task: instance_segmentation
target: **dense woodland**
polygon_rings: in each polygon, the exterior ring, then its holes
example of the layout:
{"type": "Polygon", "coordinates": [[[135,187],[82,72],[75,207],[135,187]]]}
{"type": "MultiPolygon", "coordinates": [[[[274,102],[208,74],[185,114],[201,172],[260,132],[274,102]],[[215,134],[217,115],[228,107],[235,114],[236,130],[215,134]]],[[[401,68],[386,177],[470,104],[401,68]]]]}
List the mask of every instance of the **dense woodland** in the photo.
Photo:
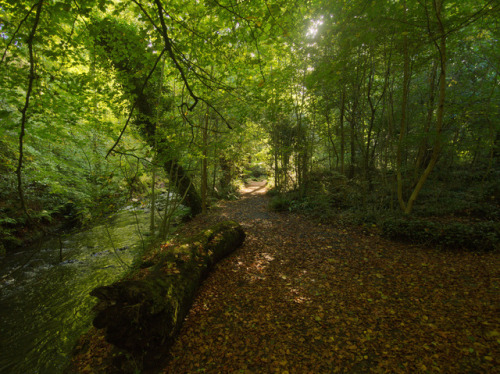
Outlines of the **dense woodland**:
{"type": "MultiPolygon", "coordinates": [[[[194,216],[207,210],[216,199],[235,198],[238,184],[252,178],[267,178],[272,188],[271,209],[306,212],[324,220],[338,220],[378,228],[389,237],[434,243],[444,246],[491,249],[499,243],[500,166],[499,23],[500,4],[495,0],[308,0],[177,0],[173,1],[51,0],[46,1],[2,0],[0,7],[0,252],[5,252],[32,238],[35,232],[49,232],[55,228],[90,225],[134,200],[155,205],[158,192],[177,191],[176,204],[185,204],[194,216]]],[[[152,218],[152,228],[166,236],[173,207],[152,218]]]]}

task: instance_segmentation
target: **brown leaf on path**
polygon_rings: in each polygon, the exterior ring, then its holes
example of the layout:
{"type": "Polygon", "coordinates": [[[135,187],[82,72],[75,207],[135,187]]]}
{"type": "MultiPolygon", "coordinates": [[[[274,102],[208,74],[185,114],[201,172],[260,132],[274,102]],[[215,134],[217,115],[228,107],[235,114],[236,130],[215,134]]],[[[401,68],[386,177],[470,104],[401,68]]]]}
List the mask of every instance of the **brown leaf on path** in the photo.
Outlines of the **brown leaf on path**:
{"type": "MultiPolygon", "coordinates": [[[[302,216],[268,211],[263,185],[246,186],[241,200],[221,203],[214,214],[194,219],[208,225],[218,220],[231,219],[239,221],[246,230],[247,240],[237,252],[219,264],[203,285],[188,319],[171,351],[171,358],[163,373],[200,372],[222,372],[275,373],[386,372],[415,372],[425,370],[433,372],[464,372],[471,371],[492,372],[499,363],[500,347],[496,331],[500,331],[498,292],[500,281],[499,256],[494,253],[479,254],[442,252],[434,249],[391,242],[373,234],[365,234],[356,227],[342,227],[335,224],[319,224],[302,216]],[[216,338],[224,331],[223,344],[216,338]],[[211,343],[212,349],[201,349],[211,343]]],[[[190,230],[189,224],[182,230],[190,230]]]]}
{"type": "MultiPolygon", "coordinates": [[[[168,362],[160,373],[309,373],[366,372],[383,373],[434,372],[453,373],[476,372],[494,373],[500,365],[500,262],[498,253],[480,253],[454,252],[392,242],[353,226],[342,226],[336,223],[320,224],[301,215],[268,211],[264,184],[246,186],[240,200],[220,203],[210,214],[198,216],[179,230],[179,235],[187,236],[220,221],[230,219],[238,221],[246,230],[247,237],[242,247],[218,264],[202,285],[178,338],[170,351],[168,362]]],[[[80,344],[93,347],[80,355],[76,372],[106,372],[106,364],[113,357],[113,350],[94,330],[80,344]]]]}

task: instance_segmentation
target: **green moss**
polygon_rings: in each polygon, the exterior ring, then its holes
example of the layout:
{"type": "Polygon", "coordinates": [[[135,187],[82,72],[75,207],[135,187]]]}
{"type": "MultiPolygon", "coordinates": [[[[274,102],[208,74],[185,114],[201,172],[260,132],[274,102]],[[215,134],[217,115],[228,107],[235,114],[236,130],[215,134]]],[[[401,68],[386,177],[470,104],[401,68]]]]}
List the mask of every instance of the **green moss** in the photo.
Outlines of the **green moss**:
{"type": "Polygon", "coordinates": [[[109,342],[135,355],[144,355],[154,347],[169,346],[180,329],[184,318],[187,314],[200,284],[215,263],[236,249],[243,242],[245,235],[240,225],[232,221],[226,221],[200,233],[179,246],[157,252],[148,262],[148,269],[140,279],[131,279],[93,290],[92,294],[101,300],[97,309],[100,311],[94,320],[94,326],[98,328],[106,328],[106,337],[109,342]]]}

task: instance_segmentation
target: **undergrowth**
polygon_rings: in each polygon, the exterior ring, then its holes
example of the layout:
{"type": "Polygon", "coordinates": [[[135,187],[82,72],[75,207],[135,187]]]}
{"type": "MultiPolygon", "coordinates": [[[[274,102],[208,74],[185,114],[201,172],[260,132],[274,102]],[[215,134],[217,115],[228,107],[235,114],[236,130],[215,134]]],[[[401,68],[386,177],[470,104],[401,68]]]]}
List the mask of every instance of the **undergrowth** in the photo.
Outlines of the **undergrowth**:
{"type": "Polygon", "coordinates": [[[380,180],[369,183],[339,177],[338,173],[317,173],[311,183],[307,194],[301,197],[298,192],[293,190],[280,194],[275,188],[267,193],[271,197],[269,208],[275,211],[287,211],[310,215],[321,221],[377,227],[382,235],[390,239],[436,246],[440,248],[480,251],[498,250],[500,245],[500,189],[493,172],[487,178],[483,178],[481,173],[460,170],[429,180],[422,190],[411,216],[406,216],[401,212],[396,196],[395,184],[380,180]]]}

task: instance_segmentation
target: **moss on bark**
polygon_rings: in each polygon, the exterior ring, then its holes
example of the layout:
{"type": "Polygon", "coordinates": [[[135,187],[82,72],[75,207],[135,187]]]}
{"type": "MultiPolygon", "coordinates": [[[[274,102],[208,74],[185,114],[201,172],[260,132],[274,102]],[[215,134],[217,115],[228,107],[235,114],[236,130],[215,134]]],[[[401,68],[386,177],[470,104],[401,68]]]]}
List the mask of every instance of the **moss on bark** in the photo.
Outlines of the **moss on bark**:
{"type": "Polygon", "coordinates": [[[170,249],[161,251],[149,261],[143,264],[140,278],[120,281],[108,286],[98,287],[90,293],[100,300],[96,307],[97,315],[92,323],[99,329],[105,329],[107,341],[140,359],[145,367],[153,365],[156,360],[166,352],[173,342],[191,306],[199,286],[214,264],[238,248],[244,242],[245,234],[238,222],[226,221],[202,232],[185,243],[170,249]]]}

